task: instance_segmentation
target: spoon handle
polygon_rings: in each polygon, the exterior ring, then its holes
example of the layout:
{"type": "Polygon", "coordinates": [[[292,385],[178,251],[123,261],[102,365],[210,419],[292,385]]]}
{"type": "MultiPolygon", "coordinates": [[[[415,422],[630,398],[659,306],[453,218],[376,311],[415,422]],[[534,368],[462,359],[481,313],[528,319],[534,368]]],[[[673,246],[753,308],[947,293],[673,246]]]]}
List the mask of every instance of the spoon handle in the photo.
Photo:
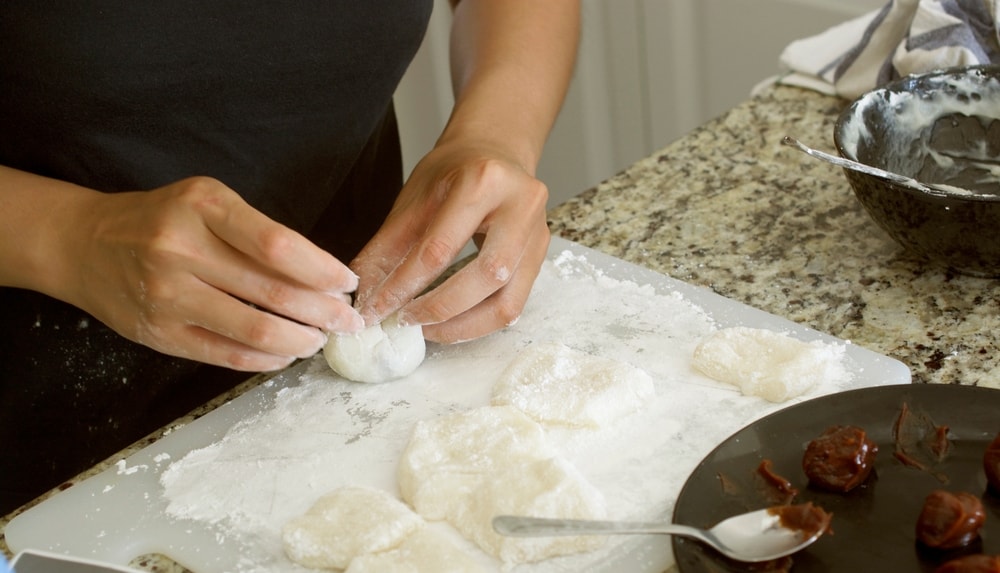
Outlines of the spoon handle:
{"type": "Polygon", "coordinates": [[[598,535],[621,534],[670,534],[705,539],[702,531],[691,527],[660,522],[631,522],[587,520],[545,518],[505,515],[501,515],[493,518],[493,527],[498,533],[509,536],[521,537],[561,535],[598,535]]]}
{"type": "Polygon", "coordinates": [[[792,137],[785,135],[780,143],[800,150],[806,154],[840,167],[864,173],[872,176],[884,178],[907,187],[934,194],[948,193],[952,191],[946,187],[931,183],[923,183],[912,178],[827,153],[811,148],[792,137]]]}
{"type": "Polygon", "coordinates": [[[853,161],[829,154],[812,148],[789,136],[784,136],[782,140],[782,144],[794,147],[807,154],[835,165],[857,171],[866,173],[870,175],[883,177],[899,183],[919,183],[907,177],[853,161]]]}

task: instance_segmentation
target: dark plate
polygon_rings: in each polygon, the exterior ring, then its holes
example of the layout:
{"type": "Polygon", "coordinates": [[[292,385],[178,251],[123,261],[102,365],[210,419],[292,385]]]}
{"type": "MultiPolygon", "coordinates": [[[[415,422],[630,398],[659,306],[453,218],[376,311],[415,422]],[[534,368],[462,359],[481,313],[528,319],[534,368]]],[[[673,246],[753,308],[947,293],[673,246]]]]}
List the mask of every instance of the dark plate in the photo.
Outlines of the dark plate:
{"type": "MultiPolygon", "coordinates": [[[[981,496],[987,515],[980,541],[966,551],[1000,554],[1000,498],[988,490],[981,460],[986,448],[1000,430],[1000,390],[967,386],[909,384],[860,389],[829,395],[791,406],[752,423],[723,442],[696,467],[681,491],[672,518],[678,523],[709,527],[731,515],[772,505],[756,471],[762,459],[772,460],[774,471],[789,480],[799,491],[795,502],[812,501],[833,514],[833,535],[827,535],[792,558],[794,572],[867,571],[931,571],[943,561],[961,554],[930,552],[915,542],[915,524],[926,495],[934,489],[965,491],[981,496]],[[832,425],[855,425],[864,428],[879,447],[874,472],[864,484],[846,494],[828,493],[810,487],[800,465],[806,444],[832,425]],[[948,426],[951,448],[945,458],[926,471],[905,465],[896,459],[893,426],[905,402],[914,413],[924,413],[934,424],[948,426]]],[[[694,542],[674,536],[672,543],[679,570],[683,573],[760,570],[767,568],[735,563],[694,542]]]]}

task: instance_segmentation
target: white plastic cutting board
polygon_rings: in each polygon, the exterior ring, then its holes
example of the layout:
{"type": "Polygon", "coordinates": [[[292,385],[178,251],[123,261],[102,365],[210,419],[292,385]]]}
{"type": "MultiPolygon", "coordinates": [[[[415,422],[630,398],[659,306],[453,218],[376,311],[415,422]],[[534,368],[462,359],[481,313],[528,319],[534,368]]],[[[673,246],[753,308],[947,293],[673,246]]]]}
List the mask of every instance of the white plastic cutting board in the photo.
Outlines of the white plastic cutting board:
{"type": "MultiPolygon", "coordinates": [[[[721,441],[751,421],[785,406],[750,397],[694,373],[687,357],[703,333],[672,308],[678,304],[711,317],[714,327],[750,326],[783,332],[800,339],[845,342],[671,278],[556,238],[527,308],[517,324],[485,339],[448,347],[430,345],[426,362],[408,378],[378,386],[354,384],[337,378],[318,357],[299,364],[200,419],[178,429],[114,467],[47,500],[11,521],[5,531],[7,544],[14,552],[30,548],[120,564],[147,553],[163,553],[198,573],[264,571],[303,571],[284,558],[276,535],[243,532],[240,525],[169,517],[159,476],[189,452],[216,444],[234,425],[278,408],[280,394],[318,383],[321,391],[330,393],[330,420],[341,420],[340,437],[316,436],[316,451],[334,451],[344,459],[344,471],[315,477],[313,486],[303,491],[261,491],[274,507],[269,517],[278,522],[300,513],[320,495],[340,485],[370,485],[396,492],[395,467],[415,421],[487,404],[493,381],[521,348],[537,342],[558,341],[584,351],[616,357],[648,370],[656,382],[658,395],[647,411],[624,422],[620,432],[566,453],[607,497],[612,518],[669,518],[675,498],[691,469],[721,441]]],[[[517,567],[513,571],[665,571],[673,562],[667,537],[618,538],[596,553],[517,567]]],[[[900,362],[847,343],[845,365],[851,376],[839,384],[821,385],[799,400],[850,388],[911,382],[909,370],[900,362]]],[[[499,565],[483,555],[476,556],[488,567],[500,571],[499,565]]]]}

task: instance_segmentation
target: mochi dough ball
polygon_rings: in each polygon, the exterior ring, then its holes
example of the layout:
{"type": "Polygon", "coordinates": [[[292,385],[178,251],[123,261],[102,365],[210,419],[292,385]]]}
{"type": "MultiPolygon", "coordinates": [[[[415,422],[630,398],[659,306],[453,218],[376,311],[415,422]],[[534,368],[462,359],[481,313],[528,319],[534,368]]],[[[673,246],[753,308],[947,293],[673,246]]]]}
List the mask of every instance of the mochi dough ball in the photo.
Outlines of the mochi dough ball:
{"type": "Polygon", "coordinates": [[[322,497],[304,514],[287,521],[282,528],[282,542],[287,556],[298,564],[311,568],[346,569],[355,557],[368,553],[387,550],[399,545],[405,537],[424,526],[425,522],[405,504],[383,490],[362,486],[345,486],[322,497]]]}
{"type": "Polygon", "coordinates": [[[719,330],[702,340],[694,350],[693,363],[695,369],[716,380],[737,386],[746,395],[758,396],[772,402],[783,402],[801,395],[823,381],[838,382],[847,374],[842,362],[846,351],[843,345],[825,343],[821,341],[805,342],[771,330],[746,327],[732,327],[719,330]]]}
{"type": "Polygon", "coordinates": [[[492,405],[509,405],[517,408],[539,423],[598,428],[605,427],[627,415],[643,408],[655,394],[653,380],[647,372],[622,361],[581,352],[559,343],[543,343],[527,347],[510,363],[494,386],[491,401],[492,405]]]}
{"type": "Polygon", "coordinates": [[[426,347],[421,325],[403,326],[399,325],[396,315],[392,315],[381,323],[369,327],[357,333],[332,333],[324,349],[324,356],[329,365],[336,373],[352,381],[372,383],[380,383],[403,377],[411,373],[421,364],[425,357],[426,347]]]}

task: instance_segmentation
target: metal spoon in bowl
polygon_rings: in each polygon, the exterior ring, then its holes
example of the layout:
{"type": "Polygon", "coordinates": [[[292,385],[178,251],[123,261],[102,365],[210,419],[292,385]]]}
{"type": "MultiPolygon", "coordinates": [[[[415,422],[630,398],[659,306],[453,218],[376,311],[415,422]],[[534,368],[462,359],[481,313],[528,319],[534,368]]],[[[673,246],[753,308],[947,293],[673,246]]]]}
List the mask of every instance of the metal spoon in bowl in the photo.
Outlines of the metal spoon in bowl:
{"type": "Polygon", "coordinates": [[[744,562],[762,562],[792,554],[810,545],[829,529],[831,515],[810,503],[796,505],[774,507],[733,516],[706,530],[688,526],[661,522],[624,522],[541,518],[505,515],[494,517],[493,529],[502,535],[520,537],[549,536],[635,534],[671,534],[695,539],[712,547],[729,558],[744,562]]]}
{"type": "Polygon", "coordinates": [[[887,179],[891,181],[917,190],[934,194],[954,194],[958,189],[948,186],[930,183],[923,183],[912,178],[837,156],[832,155],[809,147],[792,137],[785,135],[782,140],[782,144],[796,148],[809,155],[835,165],[870,175],[887,179]]]}

